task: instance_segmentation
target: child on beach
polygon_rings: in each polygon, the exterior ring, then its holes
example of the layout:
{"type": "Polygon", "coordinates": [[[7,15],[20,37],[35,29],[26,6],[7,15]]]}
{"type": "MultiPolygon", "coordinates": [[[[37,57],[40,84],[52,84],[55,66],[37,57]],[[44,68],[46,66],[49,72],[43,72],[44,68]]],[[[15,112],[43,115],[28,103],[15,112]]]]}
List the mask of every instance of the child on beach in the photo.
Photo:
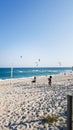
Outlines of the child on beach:
{"type": "Polygon", "coordinates": [[[30,82],[35,83],[36,83],[36,77],[34,77],[34,79],[30,82]]]}
{"type": "Polygon", "coordinates": [[[51,87],[51,83],[52,81],[51,82],[52,76],[51,76],[48,78],[48,82],[51,87]]]}

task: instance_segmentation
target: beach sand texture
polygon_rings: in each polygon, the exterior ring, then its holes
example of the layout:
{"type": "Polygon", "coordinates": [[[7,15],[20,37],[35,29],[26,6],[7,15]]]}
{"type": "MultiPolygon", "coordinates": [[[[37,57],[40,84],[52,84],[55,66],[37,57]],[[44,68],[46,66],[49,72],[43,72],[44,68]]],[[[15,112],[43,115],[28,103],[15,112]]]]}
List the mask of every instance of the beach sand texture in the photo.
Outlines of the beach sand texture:
{"type": "Polygon", "coordinates": [[[11,81],[9,80],[4,81],[0,81],[0,130],[59,130],[61,129],[66,130],[67,128],[67,123],[66,125],[67,119],[67,92],[72,92],[73,90],[73,74],[71,73],[67,73],[66,75],[62,74],[54,76],[53,75],[52,82],[52,86],[49,86],[48,83],[48,79],[47,81],[48,76],[37,77],[37,79],[36,83],[33,84],[31,83],[32,79],[33,78],[17,79],[11,81]],[[49,114],[49,115],[54,114],[59,117],[57,118],[59,119],[58,122],[54,123],[50,125],[44,122],[44,118],[49,114]]]}

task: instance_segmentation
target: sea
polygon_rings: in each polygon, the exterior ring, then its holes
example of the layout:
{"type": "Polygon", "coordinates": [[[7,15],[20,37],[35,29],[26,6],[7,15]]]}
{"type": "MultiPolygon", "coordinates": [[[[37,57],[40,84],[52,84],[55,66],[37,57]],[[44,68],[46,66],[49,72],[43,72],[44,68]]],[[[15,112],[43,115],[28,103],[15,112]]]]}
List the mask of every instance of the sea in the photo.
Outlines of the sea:
{"type": "Polygon", "coordinates": [[[4,80],[14,78],[12,79],[19,78],[24,78],[36,76],[45,76],[52,75],[56,75],[61,73],[70,72],[72,71],[72,68],[70,67],[36,67],[38,68],[34,67],[36,68],[33,67],[31,68],[0,68],[0,80],[4,80]]]}

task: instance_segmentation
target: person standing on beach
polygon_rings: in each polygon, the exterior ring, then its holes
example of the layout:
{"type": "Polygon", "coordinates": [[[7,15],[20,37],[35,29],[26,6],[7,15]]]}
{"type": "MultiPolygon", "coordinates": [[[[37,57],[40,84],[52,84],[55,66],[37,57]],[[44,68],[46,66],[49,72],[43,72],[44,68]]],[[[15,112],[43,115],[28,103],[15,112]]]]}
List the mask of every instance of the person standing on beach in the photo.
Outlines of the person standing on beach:
{"type": "Polygon", "coordinates": [[[51,75],[48,79],[48,83],[50,87],[52,82],[51,79],[52,81],[52,76],[51,75]]]}

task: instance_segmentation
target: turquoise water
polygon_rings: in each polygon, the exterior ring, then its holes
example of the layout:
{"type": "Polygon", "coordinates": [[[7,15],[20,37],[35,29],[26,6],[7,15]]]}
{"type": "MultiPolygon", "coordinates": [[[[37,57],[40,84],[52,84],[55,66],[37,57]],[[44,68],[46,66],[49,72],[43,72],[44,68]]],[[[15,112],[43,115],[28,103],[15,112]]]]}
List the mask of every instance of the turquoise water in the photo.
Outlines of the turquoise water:
{"type": "MultiPolygon", "coordinates": [[[[51,67],[47,68],[13,68],[12,74],[12,78],[22,78],[26,77],[39,76],[51,75],[55,75],[61,73],[70,71],[73,69],[70,67],[60,67],[62,68],[56,67],[51,67]]],[[[0,79],[5,80],[6,79],[10,79],[11,77],[11,68],[0,68],[0,79]]]]}

